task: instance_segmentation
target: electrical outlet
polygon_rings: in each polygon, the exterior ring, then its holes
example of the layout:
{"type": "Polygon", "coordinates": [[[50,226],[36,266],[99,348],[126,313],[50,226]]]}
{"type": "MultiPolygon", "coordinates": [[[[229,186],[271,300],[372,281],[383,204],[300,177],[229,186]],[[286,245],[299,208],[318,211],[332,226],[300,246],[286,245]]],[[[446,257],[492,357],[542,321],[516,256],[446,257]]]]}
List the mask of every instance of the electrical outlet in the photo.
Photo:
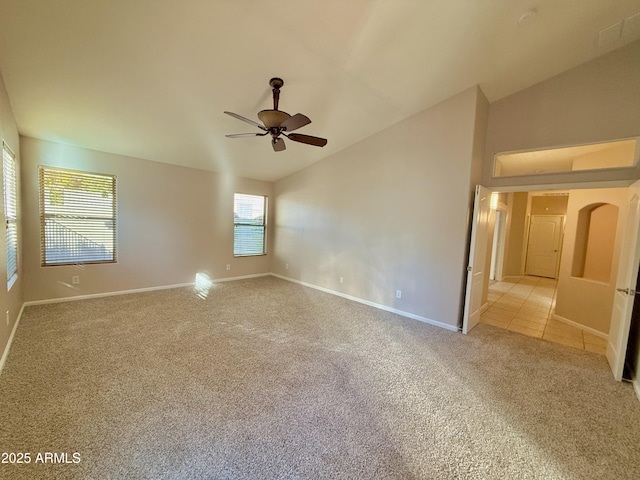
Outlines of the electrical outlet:
{"type": "Polygon", "coordinates": [[[285,264],[285,269],[288,270],[289,268],[289,264],[287,264],[289,263],[285,264]]]}
{"type": "Polygon", "coordinates": [[[340,277],[339,278],[339,283],[342,283],[340,284],[344,283],[344,280],[342,276],[340,277]]]}
{"type": "Polygon", "coordinates": [[[229,264],[226,265],[226,269],[228,272],[231,268],[231,265],[229,264]]]}
{"type": "Polygon", "coordinates": [[[402,291],[400,290],[396,290],[396,297],[397,299],[401,299],[402,297],[402,291]]]}
{"type": "Polygon", "coordinates": [[[72,276],[72,283],[73,285],[77,285],[80,284],[80,277],[78,276],[72,276]]]}

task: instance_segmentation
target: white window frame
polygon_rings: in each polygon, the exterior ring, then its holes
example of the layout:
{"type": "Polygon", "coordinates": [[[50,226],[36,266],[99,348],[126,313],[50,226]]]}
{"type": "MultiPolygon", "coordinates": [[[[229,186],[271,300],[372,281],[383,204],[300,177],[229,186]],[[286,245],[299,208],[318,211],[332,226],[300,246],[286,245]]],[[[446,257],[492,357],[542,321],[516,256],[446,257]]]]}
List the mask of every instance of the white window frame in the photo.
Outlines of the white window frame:
{"type": "Polygon", "coordinates": [[[246,257],[267,255],[267,223],[268,201],[268,197],[264,195],[259,195],[239,193],[234,193],[234,238],[233,253],[234,257],[246,257]],[[240,197],[251,198],[249,197],[263,198],[262,223],[256,223],[256,221],[238,221],[242,219],[235,217],[238,209],[238,201],[240,197]],[[262,228],[262,247],[260,251],[241,251],[241,245],[238,241],[238,233],[243,227],[256,228],[262,228]]]}
{"type": "Polygon", "coordinates": [[[18,277],[19,254],[18,219],[17,166],[15,154],[3,140],[2,144],[3,152],[3,185],[4,211],[6,226],[6,258],[7,290],[10,290],[18,277]],[[15,258],[14,262],[9,261],[10,258],[15,258]]]}
{"type": "Polygon", "coordinates": [[[47,166],[39,166],[39,174],[41,267],[68,265],[117,263],[117,180],[115,175],[73,170],[47,166]],[[47,178],[52,178],[57,174],[68,180],[73,180],[90,182],[97,178],[98,182],[106,180],[110,181],[111,204],[105,212],[104,204],[101,211],[99,205],[92,204],[90,194],[77,194],[73,201],[77,203],[66,206],[64,214],[52,206],[52,202],[47,200],[47,196],[51,197],[52,193],[49,187],[45,186],[47,178]],[[47,237],[47,225],[57,224],[71,239],[60,241],[58,245],[66,247],[71,251],[67,254],[59,254],[48,259],[47,248],[47,239],[51,240],[51,233],[47,237]],[[85,235],[102,222],[112,224],[107,228],[101,227],[107,232],[97,232],[101,239],[109,239],[106,245],[85,235]],[[90,253],[92,249],[102,248],[109,253],[102,258],[92,258],[94,254],[90,253]],[[63,225],[65,221],[74,222],[78,225],[86,224],[83,229],[77,229],[63,225]],[[76,241],[72,240],[77,237],[76,241]]]}

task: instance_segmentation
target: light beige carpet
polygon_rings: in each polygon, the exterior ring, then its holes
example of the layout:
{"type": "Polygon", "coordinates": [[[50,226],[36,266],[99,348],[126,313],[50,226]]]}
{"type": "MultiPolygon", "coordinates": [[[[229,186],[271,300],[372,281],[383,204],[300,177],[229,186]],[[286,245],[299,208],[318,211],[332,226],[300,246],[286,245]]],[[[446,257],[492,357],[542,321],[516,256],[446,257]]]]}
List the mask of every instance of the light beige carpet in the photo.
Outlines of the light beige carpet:
{"type": "Polygon", "coordinates": [[[614,382],[603,357],[484,325],[479,326],[467,337],[271,277],[216,284],[204,299],[186,288],[26,308],[0,380],[0,444],[3,452],[31,452],[31,465],[0,464],[0,478],[156,479],[203,478],[228,479],[296,478],[493,479],[640,479],[640,405],[630,385],[614,382]],[[80,464],[34,464],[35,454],[44,452],[80,453],[80,464]]]}

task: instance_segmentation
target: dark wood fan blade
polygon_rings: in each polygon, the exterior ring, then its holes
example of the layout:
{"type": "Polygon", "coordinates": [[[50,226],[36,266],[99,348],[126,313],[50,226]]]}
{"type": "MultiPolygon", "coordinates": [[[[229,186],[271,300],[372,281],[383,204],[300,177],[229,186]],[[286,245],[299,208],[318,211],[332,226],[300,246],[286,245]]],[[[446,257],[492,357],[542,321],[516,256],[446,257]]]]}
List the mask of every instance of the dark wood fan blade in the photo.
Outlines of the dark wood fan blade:
{"type": "Polygon", "coordinates": [[[247,137],[260,136],[264,136],[268,134],[268,132],[264,132],[266,133],[249,133],[229,134],[225,135],[226,137],[231,138],[240,138],[247,137]]]}
{"type": "Polygon", "coordinates": [[[278,152],[286,149],[286,147],[285,143],[283,139],[278,137],[279,138],[273,138],[272,140],[272,144],[274,151],[278,152]]]}
{"type": "Polygon", "coordinates": [[[292,133],[292,134],[287,135],[287,139],[288,138],[294,141],[311,145],[322,147],[327,144],[327,139],[301,134],[292,133]]]}
{"type": "Polygon", "coordinates": [[[240,120],[257,127],[261,129],[262,130],[267,130],[263,125],[259,123],[232,112],[226,111],[223,112],[235,118],[240,120]]]}
{"type": "Polygon", "coordinates": [[[285,131],[290,132],[302,127],[311,123],[311,120],[303,114],[298,113],[284,121],[280,124],[280,128],[283,128],[285,131]]]}

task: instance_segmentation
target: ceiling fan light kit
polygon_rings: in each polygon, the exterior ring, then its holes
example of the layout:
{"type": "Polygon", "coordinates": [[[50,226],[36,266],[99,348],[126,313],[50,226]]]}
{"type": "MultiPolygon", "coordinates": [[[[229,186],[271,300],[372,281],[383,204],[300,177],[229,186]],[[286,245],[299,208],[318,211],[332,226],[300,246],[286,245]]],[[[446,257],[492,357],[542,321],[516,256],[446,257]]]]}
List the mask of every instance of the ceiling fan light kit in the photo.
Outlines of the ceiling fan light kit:
{"type": "Polygon", "coordinates": [[[257,115],[267,129],[272,128],[276,128],[280,126],[284,121],[291,117],[290,115],[285,112],[276,110],[261,110],[257,115]]]}
{"type": "Polygon", "coordinates": [[[327,140],[323,138],[300,134],[288,134],[291,132],[311,123],[311,120],[303,114],[298,113],[292,116],[278,109],[279,103],[280,88],[285,84],[281,78],[275,77],[268,82],[272,88],[274,108],[260,111],[257,115],[263,125],[254,121],[232,112],[226,111],[224,113],[261,129],[265,133],[250,133],[230,134],[225,136],[232,138],[236,138],[271,135],[273,150],[277,152],[285,150],[286,146],[282,136],[286,137],[293,141],[310,145],[322,147],[327,144],[327,140]]]}

